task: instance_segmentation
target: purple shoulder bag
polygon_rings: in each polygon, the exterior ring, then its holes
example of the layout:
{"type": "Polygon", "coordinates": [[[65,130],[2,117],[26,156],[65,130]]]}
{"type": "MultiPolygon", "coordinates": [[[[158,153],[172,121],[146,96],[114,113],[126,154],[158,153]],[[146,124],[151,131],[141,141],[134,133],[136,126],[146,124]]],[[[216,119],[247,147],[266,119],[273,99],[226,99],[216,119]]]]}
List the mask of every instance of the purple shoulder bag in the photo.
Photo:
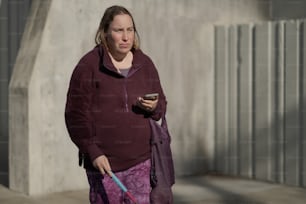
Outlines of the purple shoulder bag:
{"type": "Polygon", "coordinates": [[[165,116],[163,116],[161,125],[152,119],[150,119],[151,135],[151,173],[150,178],[152,189],[150,197],[151,204],[173,204],[173,196],[171,188],[175,181],[174,167],[173,162],[171,149],[170,145],[171,137],[169,133],[165,116]]]}

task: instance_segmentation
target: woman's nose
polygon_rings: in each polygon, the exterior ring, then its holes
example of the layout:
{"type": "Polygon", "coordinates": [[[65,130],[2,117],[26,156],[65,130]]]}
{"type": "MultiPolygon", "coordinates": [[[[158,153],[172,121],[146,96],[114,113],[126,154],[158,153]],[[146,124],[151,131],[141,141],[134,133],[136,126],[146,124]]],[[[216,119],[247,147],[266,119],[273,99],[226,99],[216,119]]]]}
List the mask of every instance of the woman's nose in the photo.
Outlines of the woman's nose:
{"type": "Polygon", "coordinates": [[[128,35],[127,31],[124,31],[123,34],[122,39],[124,40],[128,40],[128,35]]]}

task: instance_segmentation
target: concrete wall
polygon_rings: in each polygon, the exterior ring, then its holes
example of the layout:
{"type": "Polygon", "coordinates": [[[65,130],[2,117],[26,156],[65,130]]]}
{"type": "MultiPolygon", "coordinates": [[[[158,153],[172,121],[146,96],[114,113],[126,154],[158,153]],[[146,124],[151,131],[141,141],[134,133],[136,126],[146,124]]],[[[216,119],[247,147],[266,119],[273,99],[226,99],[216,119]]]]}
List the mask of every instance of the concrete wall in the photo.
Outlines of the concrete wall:
{"type": "Polygon", "coordinates": [[[223,0],[173,0],[139,1],[133,0],[119,1],[48,0],[41,1],[34,0],[33,5],[17,60],[10,86],[10,188],[29,194],[40,194],[50,192],[86,188],[87,183],[83,169],[77,167],[77,150],[69,139],[64,123],[64,108],[69,80],[73,69],[81,56],[94,46],[94,35],[105,8],[115,4],[125,5],[133,13],[141,37],[142,49],[151,56],[159,71],[163,86],[168,99],[168,121],[173,140],[172,144],[177,176],[204,173],[213,169],[214,149],[214,64],[213,59],[214,33],[213,24],[243,23],[253,21],[261,21],[267,19],[269,15],[269,1],[262,0],[254,1],[235,0],[231,1],[223,0]]]}
{"type": "Polygon", "coordinates": [[[271,18],[276,20],[285,19],[297,19],[306,18],[306,11],[305,13],[306,5],[306,1],[304,0],[272,0],[271,13],[271,18]]]}
{"type": "Polygon", "coordinates": [[[227,26],[217,26],[215,30],[216,38],[215,74],[216,118],[216,169],[219,173],[287,184],[302,187],[306,187],[305,170],[306,159],[305,126],[305,101],[306,97],[305,58],[305,39],[306,35],[305,28],[305,20],[297,21],[278,21],[255,24],[227,26]]]}

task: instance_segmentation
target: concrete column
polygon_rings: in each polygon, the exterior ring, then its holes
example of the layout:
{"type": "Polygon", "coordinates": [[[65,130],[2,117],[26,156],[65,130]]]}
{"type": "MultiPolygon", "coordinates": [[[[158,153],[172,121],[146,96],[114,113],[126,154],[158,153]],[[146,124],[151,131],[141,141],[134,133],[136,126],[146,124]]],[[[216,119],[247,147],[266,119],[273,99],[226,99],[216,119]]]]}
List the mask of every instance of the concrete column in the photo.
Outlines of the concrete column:
{"type": "MultiPolygon", "coordinates": [[[[65,23],[60,19],[67,19],[66,14],[72,17],[75,28],[79,21],[77,12],[68,12],[58,16],[58,11],[62,9],[59,1],[43,0],[45,1],[34,0],[32,6],[22,41],[21,47],[16,62],[11,80],[9,91],[9,100],[10,104],[9,115],[9,129],[10,135],[9,139],[10,163],[9,173],[10,181],[10,188],[30,195],[40,194],[57,191],[70,190],[84,188],[87,186],[83,170],[78,168],[77,155],[77,151],[71,143],[66,131],[64,123],[64,115],[65,95],[70,72],[77,60],[76,59],[68,60],[65,54],[68,53],[77,57],[81,55],[74,54],[73,43],[79,39],[69,28],[70,22],[65,23]]],[[[75,49],[80,52],[80,48],[75,49]]],[[[84,32],[89,30],[85,28],[84,32]]]]}
{"type": "Polygon", "coordinates": [[[273,56],[271,55],[272,43],[271,38],[272,26],[269,22],[264,24],[256,25],[255,30],[255,62],[254,72],[255,74],[255,90],[254,94],[255,100],[255,119],[254,123],[255,127],[255,133],[254,137],[255,147],[255,153],[254,157],[256,165],[255,166],[255,178],[260,179],[267,180],[271,180],[272,171],[273,163],[272,155],[271,153],[275,150],[272,146],[272,142],[274,142],[274,134],[272,126],[273,119],[274,113],[274,73],[272,64],[273,60],[273,56]]]}
{"type": "Polygon", "coordinates": [[[301,143],[300,134],[300,115],[299,110],[301,101],[300,100],[300,54],[299,56],[300,49],[299,26],[299,22],[285,22],[285,68],[285,82],[286,80],[285,89],[285,137],[284,144],[286,152],[285,153],[285,183],[291,185],[295,185],[297,186],[301,184],[300,175],[301,166],[300,159],[301,155],[300,154],[301,150],[300,141],[301,143]]]}
{"type": "Polygon", "coordinates": [[[285,84],[285,78],[284,63],[285,61],[284,56],[285,52],[284,51],[285,47],[284,30],[284,22],[278,22],[274,24],[276,30],[276,34],[275,55],[277,60],[275,60],[276,65],[275,66],[276,70],[275,75],[276,84],[275,101],[276,111],[275,134],[276,146],[275,146],[277,154],[276,155],[276,180],[280,183],[284,183],[284,163],[285,165],[284,156],[285,149],[284,144],[285,140],[284,139],[284,121],[285,109],[284,111],[285,103],[284,97],[285,91],[284,92],[285,84]]]}
{"type": "Polygon", "coordinates": [[[238,86],[237,88],[238,82],[238,78],[237,80],[238,75],[237,54],[237,26],[231,26],[229,29],[229,39],[228,37],[229,43],[229,59],[228,57],[229,71],[228,69],[229,79],[228,84],[229,90],[228,90],[230,94],[228,94],[229,100],[228,98],[229,104],[229,119],[228,117],[229,125],[229,173],[235,176],[238,172],[237,166],[238,158],[238,146],[237,148],[238,140],[238,134],[237,129],[238,125],[237,120],[237,116],[238,116],[237,112],[238,86]]]}
{"type": "Polygon", "coordinates": [[[253,169],[252,159],[253,153],[253,131],[252,133],[253,123],[252,117],[253,111],[253,97],[252,93],[253,87],[253,70],[252,54],[253,44],[252,45],[253,36],[252,31],[254,26],[250,25],[243,25],[238,27],[238,37],[239,41],[238,48],[238,59],[240,59],[238,67],[239,68],[238,75],[238,95],[241,97],[238,97],[238,123],[239,153],[240,157],[238,162],[239,166],[239,175],[251,178],[252,177],[253,169]]]}

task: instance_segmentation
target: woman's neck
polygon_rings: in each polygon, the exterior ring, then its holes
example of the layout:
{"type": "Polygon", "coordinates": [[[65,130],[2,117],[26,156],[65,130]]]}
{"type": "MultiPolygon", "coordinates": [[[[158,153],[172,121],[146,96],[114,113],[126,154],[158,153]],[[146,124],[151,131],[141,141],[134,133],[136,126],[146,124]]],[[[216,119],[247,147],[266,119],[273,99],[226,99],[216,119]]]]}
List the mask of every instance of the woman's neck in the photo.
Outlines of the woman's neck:
{"type": "Polygon", "coordinates": [[[125,54],[119,55],[114,55],[110,52],[109,51],[109,55],[113,64],[117,70],[119,69],[123,69],[130,68],[132,64],[133,56],[131,51],[129,52],[128,53],[124,55],[125,54]]]}
{"type": "Polygon", "coordinates": [[[109,51],[109,55],[111,56],[112,60],[114,60],[118,62],[122,62],[127,56],[129,53],[124,54],[116,53],[109,51]]]}

